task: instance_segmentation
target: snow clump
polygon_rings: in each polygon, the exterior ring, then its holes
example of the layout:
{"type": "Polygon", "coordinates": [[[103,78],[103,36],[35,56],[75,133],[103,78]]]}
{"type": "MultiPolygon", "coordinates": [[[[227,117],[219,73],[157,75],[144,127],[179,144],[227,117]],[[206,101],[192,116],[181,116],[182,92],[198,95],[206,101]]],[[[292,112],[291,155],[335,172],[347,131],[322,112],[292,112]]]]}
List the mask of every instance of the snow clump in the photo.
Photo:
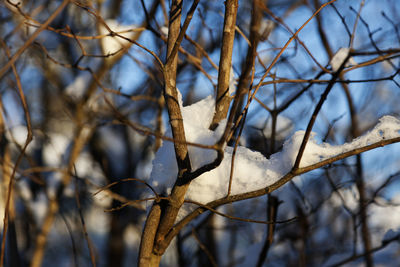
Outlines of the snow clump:
{"type": "MultiPolygon", "coordinates": [[[[235,154],[231,195],[239,194],[264,188],[273,184],[292,169],[305,133],[304,131],[297,131],[290,139],[286,140],[281,151],[274,154],[268,160],[260,153],[239,145],[235,154]]],[[[349,143],[341,145],[333,145],[319,142],[316,138],[316,133],[312,132],[301,160],[300,167],[306,167],[349,151],[372,144],[385,139],[400,137],[400,120],[391,116],[383,116],[371,131],[349,143]]],[[[188,142],[209,145],[215,144],[219,139],[226,125],[226,121],[221,123],[215,131],[208,130],[213,116],[215,105],[215,100],[211,95],[190,106],[181,107],[186,138],[188,142]]],[[[223,197],[227,195],[230,176],[233,151],[233,147],[226,147],[224,151],[224,159],[218,167],[201,175],[192,181],[186,195],[186,199],[204,204],[223,197]]],[[[176,179],[178,170],[172,142],[164,141],[162,146],[156,154],[153,164],[150,180],[152,184],[158,191],[165,190],[169,193],[176,179]]],[[[213,162],[217,155],[216,151],[188,145],[188,149],[193,171],[206,164],[213,162]]],[[[171,136],[170,128],[165,135],[171,136]]]]}

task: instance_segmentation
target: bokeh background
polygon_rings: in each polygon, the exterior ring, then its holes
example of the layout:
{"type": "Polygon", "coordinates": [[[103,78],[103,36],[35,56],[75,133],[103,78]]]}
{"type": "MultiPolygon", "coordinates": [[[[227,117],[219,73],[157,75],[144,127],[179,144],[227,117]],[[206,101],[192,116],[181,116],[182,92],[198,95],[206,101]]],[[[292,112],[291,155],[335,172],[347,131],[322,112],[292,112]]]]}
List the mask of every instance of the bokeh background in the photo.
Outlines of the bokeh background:
{"type": "MultiPolygon", "coordinates": [[[[154,55],[165,62],[170,0],[122,0],[70,1],[31,43],[29,39],[55,13],[63,1],[7,1],[0,2],[0,115],[1,215],[6,214],[7,234],[3,242],[6,266],[28,266],[39,249],[44,253],[44,266],[136,266],[141,233],[151,201],[141,200],[152,192],[143,182],[149,178],[155,153],[163,142],[158,136],[168,128],[168,118],[162,92],[164,84],[162,72],[154,55]],[[22,52],[11,65],[7,65],[22,47],[22,52]]],[[[264,221],[273,219],[267,212],[275,202],[276,223],[272,241],[268,225],[229,219],[207,212],[188,225],[171,245],[162,261],[164,266],[330,266],[343,261],[346,266],[395,266],[400,258],[399,236],[400,220],[400,146],[394,144],[339,161],[296,178],[270,195],[223,206],[218,210],[232,216],[264,221]]],[[[339,145],[354,139],[370,130],[384,114],[400,118],[400,81],[400,6],[397,0],[339,1],[327,6],[303,28],[279,59],[252,101],[241,134],[240,143],[269,157],[280,150],[285,140],[298,130],[305,130],[316,105],[332,76],[331,59],[340,48],[351,48],[353,64],[342,71],[320,112],[313,129],[319,141],[339,145]]],[[[324,2],[320,0],[267,0],[255,8],[252,1],[240,0],[232,63],[233,81],[238,81],[246,66],[252,15],[261,14],[253,77],[246,86],[250,90],[257,84],[274,58],[289,39],[324,2]]],[[[180,49],[177,84],[186,106],[215,93],[224,18],[224,1],[201,0],[180,49]]],[[[183,1],[184,18],[193,1],[183,1]]],[[[231,143],[240,135],[238,131],[231,143]]]]}

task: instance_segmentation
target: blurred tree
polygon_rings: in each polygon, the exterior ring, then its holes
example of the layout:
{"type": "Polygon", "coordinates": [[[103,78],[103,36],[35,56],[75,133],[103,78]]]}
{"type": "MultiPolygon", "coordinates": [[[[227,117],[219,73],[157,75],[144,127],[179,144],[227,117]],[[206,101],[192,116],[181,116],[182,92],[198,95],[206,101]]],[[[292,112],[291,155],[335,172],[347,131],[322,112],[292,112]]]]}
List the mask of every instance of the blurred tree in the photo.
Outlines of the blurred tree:
{"type": "Polygon", "coordinates": [[[395,0],[384,1],[285,1],[191,0],[83,1],[73,0],[53,1],[5,0],[0,5],[0,110],[1,208],[4,219],[2,223],[1,266],[52,266],[56,265],[97,266],[215,266],[287,266],[392,265],[399,261],[400,237],[399,147],[400,133],[394,118],[399,118],[400,27],[399,6],[395,0]],[[264,161],[277,158],[298,134],[297,130],[305,130],[292,158],[281,158],[276,167],[289,166],[276,181],[254,191],[249,178],[247,191],[235,194],[231,190],[234,164],[242,164],[250,176],[257,169],[247,169],[239,159],[244,147],[260,152],[264,161]],[[230,183],[220,185],[223,178],[215,174],[213,188],[228,187],[228,194],[204,203],[186,197],[202,176],[219,167],[232,154],[230,183]],[[366,134],[385,115],[391,115],[393,123],[377,134],[380,140],[352,142],[349,149],[333,155],[331,145],[324,146],[328,159],[318,150],[312,151],[321,161],[304,165],[312,149],[323,143],[338,146],[366,134]],[[202,142],[193,144],[193,130],[183,122],[201,123],[199,118],[209,111],[204,109],[199,113],[181,107],[195,103],[210,94],[216,100],[211,112],[208,135],[202,142]],[[155,158],[178,165],[173,181],[164,181],[155,175],[157,171],[168,177],[171,171],[151,162],[155,158]],[[215,157],[197,167],[204,150],[214,150],[215,157]],[[155,153],[172,144],[175,153],[166,154],[155,153]],[[210,144],[207,138],[218,133],[217,142],[210,144]],[[396,134],[386,139],[385,129],[396,134]]]}

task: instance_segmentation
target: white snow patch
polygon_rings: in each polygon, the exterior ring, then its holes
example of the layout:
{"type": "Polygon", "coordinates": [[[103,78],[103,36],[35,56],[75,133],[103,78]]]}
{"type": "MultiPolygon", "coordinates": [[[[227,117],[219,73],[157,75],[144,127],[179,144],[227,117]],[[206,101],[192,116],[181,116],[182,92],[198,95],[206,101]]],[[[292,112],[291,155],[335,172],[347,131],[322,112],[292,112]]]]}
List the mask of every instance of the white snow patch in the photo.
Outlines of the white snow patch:
{"type": "Polygon", "coordinates": [[[42,224],[48,209],[49,204],[46,196],[44,192],[40,192],[36,198],[35,200],[30,200],[32,201],[27,202],[30,210],[33,211],[32,214],[37,225],[41,225],[42,224]]]}
{"type": "Polygon", "coordinates": [[[67,148],[70,143],[70,139],[66,136],[62,134],[56,133],[53,133],[49,134],[49,143],[46,143],[43,147],[43,159],[47,166],[58,167],[63,163],[63,158],[64,154],[67,149],[67,148]]]}
{"type": "Polygon", "coordinates": [[[275,25],[275,23],[271,20],[262,20],[261,23],[259,30],[259,34],[263,36],[265,36],[269,34],[273,29],[275,25]]]}
{"type": "Polygon", "coordinates": [[[33,198],[31,190],[29,186],[29,185],[26,180],[21,180],[16,184],[19,194],[19,196],[26,201],[31,201],[33,198]]]}
{"type": "MultiPolygon", "coordinates": [[[[368,222],[371,228],[372,238],[373,244],[377,246],[383,241],[392,238],[400,233],[400,206],[395,204],[390,204],[378,205],[373,203],[368,206],[368,222]]],[[[331,202],[333,207],[339,207],[344,205],[355,213],[359,210],[359,193],[355,185],[350,186],[352,187],[341,188],[335,193],[332,195],[331,202]],[[338,192],[341,196],[341,199],[337,194],[338,192]]],[[[391,201],[398,204],[400,200],[400,194],[397,194],[391,201]]],[[[375,199],[378,203],[385,203],[386,201],[379,197],[375,199]]]]}
{"type": "Polygon", "coordinates": [[[62,182],[62,175],[64,175],[60,172],[53,172],[55,173],[51,173],[49,177],[47,177],[47,186],[46,190],[47,192],[47,196],[51,199],[55,198],[57,195],[57,191],[59,187],[62,182]]]}
{"type": "Polygon", "coordinates": [[[356,187],[355,186],[351,186],[349,187],[345,187],[338,189],[336,193],[333,194],[331,198],[332,204],[335,207],[339,207],[343,205],[347,206],[346,207],[354,212],[358,209],[359,201],[359,194],[356,187]]]}
{"type": "MultiPolygon", "coordinates": [[[[274,154],[268,159],[258,152],[253,151],[240,145],[237,149],[235,158],[231,194],[239,194],[264,188],[276,182],[292,168],[305,133],[304,131],[297,131],[291,138],[284,143],[282,151],[274,154]]],[[[380,119],[378,124],[368,133],[348,143],[341,145],[334,146],[327,143],[320,143],[315,138],[317,134],[312,132],[299,167],[305,167],[351,150],[375,143],[384,139],[389,139],[400,136],[400,122],[397,118],[390,116],[385,116],[380,119]]],[[[190,106],[183,107],[182,112],[186,138],[190,142],[211,145],[218,141],[227,122],[221,124],[214,132],[208,129],[214,113],[215,101],[212,95],[190,106]]],[[[230,177],[233,147],[226,147],[223,160],[220,166],[211,171],[205,173],[194,180],[190,185],[185,198],[205,204],[209,202],[226,196],[230,177]]],[[[150,180],[155,188],[170,190],[177,176],[177,166],[172,142],[164,142],[163,146],[158,151],[153,162],[153,167],[150,180]]],[[[189,153],[193,171],[206,164],[212,162],[216,157],[217,153],[212,150],[189,146],[189,153]]],[[[171,136],[170,129],[166,134],[171,136]]]]}
{"type": "Polygon", "coordinates": [[[236,81],[233,68],[231,67],[230,73],[229,90],[229,94],[230,96],[234,94],[236,90],[234,89],[236,89],[237,81],[236,81]]]}
{"type": "MultiPolygon", "coordinates": [[[[347,57],[351,50],[350,48],[340,48],[331,59],[330,64],[332,66],[332,70],[336,72],[340,67],[344,61],[347,57]]],[[[346,63],[345,67],[354,66],[352,65],[357,65],[357,64],[353,58],[351,56],[346,63]]]]}
{"type": "Polygon", "coordinates": [[[170,29],[166,26],[162,26],[160,29],[162,34],[166,36],[168,36],[169,30],[170,29]]]}
{"type": "Polygon", "coordinates": [[[103,209],[103,206],[95,206],[90,209],[88,209],[85,213],[85,219],[88,226],[90,227],[89,230],[92,233],[101,236],[107,236],[111,218],[103,209]]]}
{"type": "MultiPolygon", "coordinates": [[[[110,54],[114,53],[118,51],[122,48],[129,45],[130,42],[118,36],[105,36],[101,41],[104,54],[110,54]]],[[[109,19],[104,21],[110,29],[114,32],[118,34],[127,38],[131,38],[133,35],[133,29],[138,27],[135,25],[123,25],[119,24],[116,20],[109,19]]],[[[110,33],[108,29],[102,24],[99,30],[101,35],[106,35],[110,33]]]]}
{"type": "Polygon", "coordinates": [[[83,74],[75,78],[74,81],[69,84],[65,89],[65,93],[70,96],[75,98],[80,99],[83,95],[87,88],[90,77],[91,76],[87,74],[83,74]]]}
{"type": "MultiPolygon", "coordinates": [[[[387,232],[392,229],[399,231],[400,229],[400,206],[396,205],[377,205],[374,203],[369,206],[370,219],[369,223],[374,227],[378,227],[378,228],[382,229],[383,233],[387,232]]],[[[395,203],[399,203],[400,199],[400,194],[397,194],[391,201],[395,203]]],[[[379,197],[377,202],[381,202],[379,199],[379,197]]],[[[384,200],[381,201],[384,202],[384,200]]]]}
{"type": "Polygon", "coordinates": [[[78,176],[83,177],[102,177],[102,173],[98,166],[95,164],[91,154],[86,151],[82,151],[79,155],[77,159],[74,164],[75,166],[75,170],[78,176]]]}
{"type": "MultiPolygon", "coordinates": [[[[14,143],[20,147],[24,147],[27,140],[28,128],[24,125],[18,124],[6,129],[5,134],[6,139],[9,140],[10,143],[14,143]]],[[[34,130],[32,130],[33,132],[33,138],[26,148],[26,153],[31,153],[34,149],[38,147],[38,143],[36,139],[34,130]]],[[[14,124],[12,120],[11,123],[7,123],[7,125],[12,124],[14,124]]]]}
{"type": "Polygon", "coordinates": [[[140,243],[140,239],[141,233],[137,228],[132,225],[128,225],[125,230],[123,235],[124,243],[133,250],[134,249],[139,247],[140,243]]]}
{"type": "Polygon", "coordinates": [[[8,140],[13,141],[19,145],[20,147],[24,146],[27,139],[27,137],[28,131],[26,126],[22,125],[17,125],[13,127],[9,129],[10,130],[6,132],[6,136],[8,140]]]}

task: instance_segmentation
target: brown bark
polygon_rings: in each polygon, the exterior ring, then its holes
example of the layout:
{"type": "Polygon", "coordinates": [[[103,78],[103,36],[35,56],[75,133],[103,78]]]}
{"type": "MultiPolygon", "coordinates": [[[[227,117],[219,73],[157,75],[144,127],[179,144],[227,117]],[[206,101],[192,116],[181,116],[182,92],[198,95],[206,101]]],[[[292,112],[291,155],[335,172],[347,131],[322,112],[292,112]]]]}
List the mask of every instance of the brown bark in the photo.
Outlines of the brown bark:
{"type": "MultiPolygon", "coordinates": [[[[166,207],[161,216],[155,239],[154,247],[150,258],[159,258],[165,251],[170,242],[164,242],[165,237],[173,226],[180,208],[183,203],[185,194],[190,183],[184,180],[185,174],[191,173],[191,165],[188,153],[182,117],[178,99],[178,92],[176,88],[177,64],[178,59],[176,46],[181,40],[180,24],[182,8],[182,1],[173,1],[171,6],[167,50],[167,59],[164,68],[164,77],[165,83],[164,96],[169,116],[173,139],[177,141],[174,146],[178,169],[177,179],[166,204],[166,207]]],[[[223,47],[221,53],[221,62],[219,77],[219,89],[220,95],[224,95],[226,102],[218,107],[216,114],[220,114],[214,117],[214,122],[217,122],[226,117],[230,99],[228,94],[222,92],[229,87],[229,83],[232,53],[235,29],[238,0],[227,1],[226,6],[227,12],[225,19],[223,43],[223,47]]],[[[183,32],[187,27],[187,20],[184,25],[183,32]]],[[[189,13],[193,13],[193,9],[189,13]]],[[[148,263],[153,261],[150,259],[148,263]]],[[[145,225],[147,227],[154,227],[145,225]]]]}
{"type": "Polygon", "coordinates": [[[238,5],[238,0],[227,0],[225,3],[225,15],[223,32],[222,45],[220,55],[220,59],[218,77],[217,94],[217,98],[214,117],[210,128],[215,129],[218,125],[218,124],[222,119],[226,118],[228,111],[231,99],[229,92],[229,88],[230,74],[232,62],[232,55],[235,33],[236,20],[238,5]]]}
{"type": "Polygon", "coordinates": [[[164,68],[164,96],[169,116],[173,139],[179,141],[174,143],[174,147],[178,168],[177,181],[174,186],[167,202],[166,207],[161,216],[159,222],[154,218],[151,223],[146,223],[144,233],[149,232],[150,240],[154,238],[153,233],[155,236],[155,241],[152,245],[143,235],[142,240],[143,245],[141,245],[139,260],[139,266],[158,266],[160,259],[167,246],[158,246],[173,225],[180,208],[183,203],[185,194],[190,183],[180,185],[179,181],[184,174],[191,171],[191,166],[187,148],[182,116],[178,99],[178,92],[176,86],[176,82],[178,59],[178,53],[172,53],[180,32],[180,27],[182,7],[182,0],[176,0],[171,3],[167,51],[167,62],[164,68]],[[157,229],[155,225],[159,224],[157,229]]]}
{"type": "MultiPolygon", "coordinates": [[[[168,112],[173,138],[178,141],[174,146],[178,169],[177,181],[182,178],[185,173],[191,171],[191,166],[186,141],[182,116],[178,99],[178,92],[176,86],[176,82],[178,59],[177,52],[173,58],[169,59],[164,68],[164,80],[165,84],[164,95],[168,112]]],[[[179,210],[183,203],[185,194],[189,184],[180,185],[175,183],[168,201],[166,209],[160,221],[159,227],[157,231],[156,239],[156,243],[164,239],[165,234],[167,233],[174,223],[179,210]]],[[[180,32],[180,26],[182,7],[182,0],[177,0],[172,2],[170,13],[170,19],[168,39],[167,58],[169,58],[180,32]]],[[[157,254],[162,254],[166,248],[160,248],[156,246],[155,248],[157,254]]]]}
{"type": "Polygon", "coordinates": [[[257,0],[253,0],[252,15],[250,27],[250,38],[249,36],[250,45],[248,48],[245,61],[242,67],[242,71],[239,80],[238,84],[235,98],[233,106],[232,111],[231,111],[235,117],[234,122],[239,117],[241,112],[240,108],[243,106],[244,98],[248,90],[249,85],[250,81],[250,75],[254,65],[257,54],[257,48],[260,38],[260,27],[262,16],[261,1],[257,0]]]}
{"type": "Polygon", "coordinates": [[[161,257],[153,254],[153,248],[155,236],[158,227],[161,214],[161,208],[159,204],[154,204],[151,209],[146,221],[146,222],[142,236],[141,241],[139,252],[138,262],[138,266],[158,266],[161,257]]]}

